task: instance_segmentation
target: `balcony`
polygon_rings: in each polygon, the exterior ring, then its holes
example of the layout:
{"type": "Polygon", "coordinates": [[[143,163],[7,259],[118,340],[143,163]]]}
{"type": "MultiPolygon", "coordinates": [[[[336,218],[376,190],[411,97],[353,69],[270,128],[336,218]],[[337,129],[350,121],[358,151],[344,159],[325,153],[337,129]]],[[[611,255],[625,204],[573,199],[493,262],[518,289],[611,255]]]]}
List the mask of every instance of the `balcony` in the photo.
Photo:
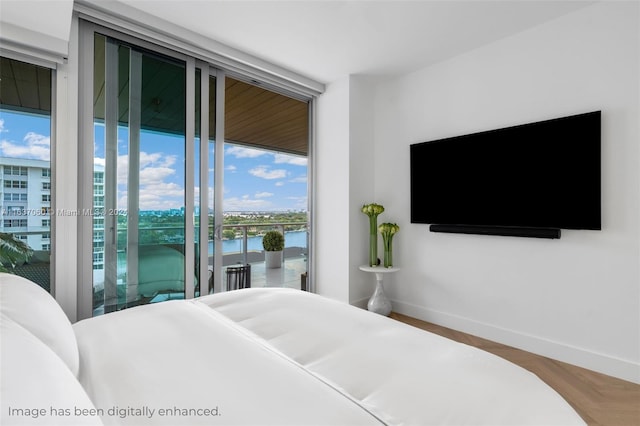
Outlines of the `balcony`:
{"type": "MultiPolygon", "coordinates": [[[[229,266],[251,264],[251,287],[277,287],[302,288],[303,275],[307,270],[307,239],[306,222],[287,223],[243,224],[226,225],[215,229],[209,226],[208,257],[209,275],[206,279],[207,285],[205,292],[210,292],[214,288],[212,280],[215,256],[214,232],[235,238],[222,238],[222,282],[215,286],[216,291],[226,291],[226,271],[229,266]],[[285,233],[284,261],[282,267],[273,269],[265,267],[262,245],[262,233],[275,228],[285,233]]],[[[104,258],[94,259],[94,315],[136,305],[184,298],[184,227],[167,225],[163,226],[154,225],[139,228],[138,265],[138,286],[127,286],[127,269],[126,228],[118,228],[118,241],[123,241],[118,247],[117,283],[109,296],[105,294],[104,258]]],[[[196,294],[200,293],[196,274],[196,294]]],[[[199,253],[199,245],[195,244],[195,253],[199,253]]],[[[93,253],[101,256],[104,249],[100,248],[100,253],[93,253]]]]}
{"type": "MultiPolygon", "coordinates": [[[[223,265],[222,278],[226,277],[226,269],[231,266],[246,264],[251,264],[251,287],[276,287],[301,288],[301,275],[307,271],[307,261],[308,247],[306,239],[306,222],[292,222],[288,223],[277,223],[257,225],[251,224],[223,225],[222,230],[233,230],[237,238],[233,239],[241,250],[226,250],[224,246],[225,241],[230,241],[223,239],[223,265]],[[261,245],[262,234],[252,236],[248,234],[257,232],[257,228],[267,228],[262,231],[277,229],[285,235],[284,261],[281,268],[266,268],[264,252],[261,245]],[[255,243],[260,243],[257,249],[255,243]]],[[[213,256],[209,256],[209,268],[213,268],[213,256]]],[[[214,229],[210,226],[210,234],[214,229]]]]}
{"type": "MultiPolygon", "coordinates": [[[[307,269],[307,256],[306,221],[293,223],[245,224],[225,225],[218,231],[223,235],[231,235],[230,231],[239,238],[223,239],[222,277],[223,281],[219,287],[223,292],[226,288],[226,269],[231,266],[251,264],[251,287],[284,287],[300,289],[307,269]],[[281,268],[266,268],[261,244],[262,234],[271,229],[277,229],[284,233],[285,239],[284,261],[281,268]]],[[[121,298],[126,292],[126,250],[123,246],[118,252],[118,300],[106,301],[104,293],[104,247],[94,247],[94,315],[139,304],[160,302],[166,300],[184,298],[184,291],[171,290],[159,291],[151,296],[142,297],[125,304],[121,298]]],[[[50,287],[50,272],[49,253],[38,249],[29,261],[15,267],[14,273],[30,279],[49,291],[50,287]]],[[[167,237],[167,241],[154,244],[146,244],[145,247],[161,247],[172,252],[178,256],[184,256],[184,228],[156,226],[142,229],[139,232],[155,232],[167,237]]],[[[48,227],[26,231],[12,232],[16,237],[29,238],[33,236],[44,237],[50,235],[48,227]]],[[[214,244],[212,240],[208,242],[209,262],[209,270],[213,272],[214,258],[214,244]]],[[[125,240],[126,230],[121,228],[118,237],[125,240]]],[[[214,228],[210,227],[209,235],[214,235],[214,228]]],[[[182,260],[179,269],[184,270],[184,260],[182,260]]]]}

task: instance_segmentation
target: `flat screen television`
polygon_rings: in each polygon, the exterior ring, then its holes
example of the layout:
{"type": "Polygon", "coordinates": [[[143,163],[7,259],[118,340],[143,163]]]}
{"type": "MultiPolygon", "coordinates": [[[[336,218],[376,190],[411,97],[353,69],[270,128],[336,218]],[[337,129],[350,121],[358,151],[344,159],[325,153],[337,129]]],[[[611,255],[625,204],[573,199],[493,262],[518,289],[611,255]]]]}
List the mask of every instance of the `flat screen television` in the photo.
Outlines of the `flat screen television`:
{"type": "Polygon", "coordinates": [[[477,133],[418,143],[410,145],[410,183],[411,223],[431,224],[431,231],[560,238],[560,229],[601,230],[601,110],[477,133]]]}

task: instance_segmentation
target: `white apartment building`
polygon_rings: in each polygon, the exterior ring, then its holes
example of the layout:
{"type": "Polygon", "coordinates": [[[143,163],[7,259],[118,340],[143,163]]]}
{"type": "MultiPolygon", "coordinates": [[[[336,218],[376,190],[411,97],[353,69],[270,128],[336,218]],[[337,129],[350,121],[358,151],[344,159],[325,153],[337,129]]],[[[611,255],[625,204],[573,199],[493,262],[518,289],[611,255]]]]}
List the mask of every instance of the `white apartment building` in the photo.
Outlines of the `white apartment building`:
{"type": "Polygon", "coordinates": [[[0,157],[0,232],[10,233],[27,244],[35,251],[51,252],[51,175],[50,162],[41,160],[0,157]]]}
{"type": "MultiPolygon", "coordinates": [[[[8,233],[23,241],[35,251],[51,252],[51,217],[57,213],[51,209],[51,170],[49,161],[6,157],[0,157],[0,232],[8,233]]],[[[104,269],[104,217],[102,213],[104,208],[104,170],[96,169],[94,173],[94,212],[99,214],[93,214],[94,229],[93,236],[93,269],[104,269]]]]}
{"type": "Polygon", "coordinates": [[[105,204],[104,200],[105,196],[104,187],[104,167],[99,165],[94,165],[93,182],[93,205],[95,213],[93,217],[93,265],[94,275],[96,270],[104,270],[104,251],[105,237],[104,210],[105,204]]]}

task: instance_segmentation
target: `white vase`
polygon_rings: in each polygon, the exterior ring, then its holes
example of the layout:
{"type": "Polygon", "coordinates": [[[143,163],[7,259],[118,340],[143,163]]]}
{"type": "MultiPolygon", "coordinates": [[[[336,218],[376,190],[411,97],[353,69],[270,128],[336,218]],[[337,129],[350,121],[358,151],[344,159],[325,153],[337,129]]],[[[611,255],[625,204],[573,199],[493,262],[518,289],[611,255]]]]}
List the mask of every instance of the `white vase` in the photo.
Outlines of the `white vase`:
{"type": "Polygon", "coordinates": [[[270,269],[279,268],[282,266],[283,260],[283,251],[265,251],[265,267],[270,269]]]}

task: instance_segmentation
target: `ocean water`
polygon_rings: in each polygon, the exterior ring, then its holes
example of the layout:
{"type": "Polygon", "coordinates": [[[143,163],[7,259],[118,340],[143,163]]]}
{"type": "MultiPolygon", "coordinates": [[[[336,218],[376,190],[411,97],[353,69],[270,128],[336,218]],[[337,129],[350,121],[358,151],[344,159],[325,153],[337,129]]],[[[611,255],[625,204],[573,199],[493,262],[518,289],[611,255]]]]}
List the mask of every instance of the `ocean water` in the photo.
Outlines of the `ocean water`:
{"type": "MultiPolygon", "coordinates": [[[[307,235],[306,231],[292,231],[290,232],[285,232],[285,248],[292,247],[300,247],[307,248],[307,235]]],[[[224,240],[222,243],[224,254],[243,252],[243,241],[241,237],[237,239],[229,240],[224,240]]],[[[262,236],[247,237],[247,251],[263,251],[262,240],[262,236]]],[[[209,242],[209,253],[213,253],[213,242],[209,242]]]]}

